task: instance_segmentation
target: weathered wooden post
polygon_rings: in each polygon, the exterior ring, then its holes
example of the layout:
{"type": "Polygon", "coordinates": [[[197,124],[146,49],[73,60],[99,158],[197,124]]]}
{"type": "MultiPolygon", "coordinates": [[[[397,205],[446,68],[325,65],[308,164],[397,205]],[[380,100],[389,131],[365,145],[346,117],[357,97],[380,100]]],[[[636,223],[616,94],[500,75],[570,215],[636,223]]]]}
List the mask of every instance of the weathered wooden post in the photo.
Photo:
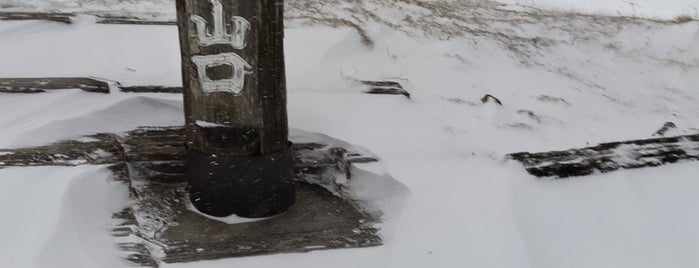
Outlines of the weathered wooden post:
{"type": "Polygon", "coordinates": [[[283,0],[177,0],[177,5],[182,59],[187,145],[187,174],[190,187],[190,198],[195,207],[203,213],[218,217],[234,215],[251,218],[268,217],[285,211],[295,203],[292,163],[292,155],[288,141],[288,128],[286,108],[286,88],[283,46],[283,0]]]}

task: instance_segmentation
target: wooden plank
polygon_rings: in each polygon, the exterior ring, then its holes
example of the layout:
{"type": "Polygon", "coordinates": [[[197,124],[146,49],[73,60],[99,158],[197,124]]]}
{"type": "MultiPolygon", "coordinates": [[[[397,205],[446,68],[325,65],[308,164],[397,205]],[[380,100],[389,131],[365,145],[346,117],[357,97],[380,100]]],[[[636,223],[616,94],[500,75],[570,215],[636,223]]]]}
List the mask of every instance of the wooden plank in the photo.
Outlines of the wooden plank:
{"type": "Polygon", "coordinates": [[[623,169],[632,169],[658,166],[670,163],[699,160],[699,134],[682,136],[606,143],[596,146],[578,149],[537,153],[522,152],[508,155],[508,159],[520,161],[531,175],[544,178],[564,178],[589,175],[595,173],[605,173],[623,169]]]}
{"type": "Polygon", "coordinates": [[[67,24],[71,24],[74,14],[70,13],[53,13],[31,12],[0,12],[0,20],[42,20],[58,22],[67,24]]]}
{"type": "Polygon", "coordinates": [[[30,148],[25,148],[6,150],[0,150],[0,168],[14,166],[74,166],[90,164],[94,165],[113,164],[125,161],[122,147],[118,141],[116,135],[106,134],[99,134],[86,137],[89,141],[65,141],[50,145],[30,148]]]}
{"type": "MultiPolygon", "coordinates": [[[[53,21],[67,24],[71,24],[76,15],[75,13],[35,12],[13,12],[0,12],[0,21],[36,20],[53,21]]],[[[157,18],[123,16],[107,14],[98,14],[95,22],[98,24],[117,24],[140,25],[160,25],[173,26],[177,25],[177,21],[157,18]]]]}
{"type": "Polygon", "coordinates": [[[117,25],[121,24],[130,25],[153,25],[176,26],[177,22],[173,20],[152,19],[139,17],[111,16],[113,15],[97,15],[98,18],[96,22],[98,24],[108,24],[117,25]]]}
{"type": "Polygon", "coordinates": [[[81,89],[89,92],[106,93],[110,93],[109,85],[107,82],[91,78],[73,77],[63,77],[59,78],[55,77],[49,77],[47,78],[0,78],[0,92],[9,93],[39,93],[46,92],[46,90],[69,89],[81,89]]]}
{"type": "Polygon", "coordinates": [[[182,87],[178,87],[156,86],[119,86],[119,88],[122,92],[133,93],[170,93],[181,94],[183,91],[182,87]]]}
{"type": "Polygon", "coordinates": [[[367,88],[367,90],[365,93],[369,94],[384,95],[402,95],[411,100],[411,94],[403,88],[403,87],[400,83],[393,81],[360,81],[361,84],[367,88]]]}

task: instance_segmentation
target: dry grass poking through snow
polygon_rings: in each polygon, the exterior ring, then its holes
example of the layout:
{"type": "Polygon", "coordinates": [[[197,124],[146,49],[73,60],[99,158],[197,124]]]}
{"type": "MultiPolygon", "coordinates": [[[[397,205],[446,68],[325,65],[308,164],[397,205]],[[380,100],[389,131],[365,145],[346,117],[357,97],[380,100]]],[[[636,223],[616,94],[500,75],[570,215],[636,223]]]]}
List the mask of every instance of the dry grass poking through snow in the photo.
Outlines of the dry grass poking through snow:
{"type": "MultiPolygon", "coordinates": [[[[537,65],[536,60],[547,48],[558,45],[575,45],[594,40],[611,39],[628,27],[645,27],[648,31],[659,28],[696,22],[691,16],[680,16],[672,20],[656,20],[640,18],[546,11],[523,5],[509,5],[487,0],[330,0],[285,0],[288,26],[326,25],[334,27],[350,27],[356,29],[366,45],[373,46],[375,36],[368,30],[377,25],[390,28],[417,39],[448,40],[458,38],[469,38],[476,42],[482,38],[495,40],[508,50],[525,65],[537,65]]],[[[122,16],[126,15],[175,20],[174,0],[47,0],[39,6],[38,10],[53,10],[99,14],[110,13],[122,16]]],[[[680,67],[685,70],[699,67],[699,61],[677,57],[670,58],[656,55],[642,55],[649,59],[661,63],[680,67]]],[[[20,0],[0,0],[3,7],[17,7],[27,9],[28,4],[20,0]]],[[[631,54],[636,53],[611,42],[607,48],[615,51],[619,54],[631,54]]],[[[565,70],[559,70],[560,75],[568,75],[565,70]]]]}
{"type": "Polygon", "coordinates": [[[677,17],[673,20],[676,23],[680,24],[687,23],[694,21],[694,20],[695,19],[688,15],[681,15],[677,17]]]}
{"type": "Polygon", "coordinates": [[[365,44],[372,44],[372,40],[365,27],[371,24],[383,25],[417,38],[435,38],[444,40],[465,37],[490,37],[500,42],[516,54],[525,62],[540,48],[562,43],[569,44],[611,36],[616,34],[625,27],[631,25],[642,25],[648,27],[659,27],[671,24],[691,22],[683,18],[667,21],[638,18],[545,11],[531,7],[506,5],[490,1],[476,1],[468,0],[456,1],[392,0],[287,0],[287,18],[289,22],[302,25],[323,24],[333,26],[347,26],[357,29],[365,44]]]}

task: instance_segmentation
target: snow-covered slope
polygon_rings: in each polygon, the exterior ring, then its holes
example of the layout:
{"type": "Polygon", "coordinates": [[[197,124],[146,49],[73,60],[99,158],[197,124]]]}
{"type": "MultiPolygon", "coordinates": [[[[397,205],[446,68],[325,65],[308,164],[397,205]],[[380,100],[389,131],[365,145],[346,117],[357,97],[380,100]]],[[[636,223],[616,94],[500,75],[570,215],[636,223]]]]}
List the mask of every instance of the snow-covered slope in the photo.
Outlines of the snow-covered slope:
{"type": "Polygon", "coordinates": [[[673,19],[679,16],[688,16],[696,19],[699,18],[699,3],[694,0],[673,0],[669,1],[663,0],[588,0],[584,1],[576,0],[496,0],[499,2],[505,3],[526,8],[535,8],[562,11],[571,11],[595,14],[602,14],[616,16],[625,16],[673,19]]]}
{"type": "MultiPolygon", "coordinates": [[[[321,133],[367,148],[385,160],[385,170],[408,187],[412,194],[402,210],[387,214],[393,223],[382,230],[387,245],[377,248],[330,251],[227,260],[165,266],[175,267],[414,267],[699,267],[699,223],[697,163],[671,165],[659,168],[620,172],[561,181],[542,181],[529,176],[518,164],[503,160],[506,153],[579,147],[612,140],[647,138],[669,120],[679,127],[673,134],[698,133],[699,123],[699,22],[676,23],[639,19],[538,11],[510,5],[463,1],[290,1],[286,47],[288,66],[290,127],[321,133]],[[356,80],[398,80],[412,95],[412,100],[397,96],[365,95],[356,80]],[[479,101],[486,93],[498,97],[504,106],[479,101]]],[[[109,215],[123,205],[126,190],[109,182],[102,168],[0,169],[0,225],[0,267],[108,267],[122,264],[107,240],[109,215]]],[[[95,25],[85,18],[72,26],[48,22],[0,22],[0,76],[90,75],[133,84],[179,84],[176,27],[95,25]]],[[[181,125],[181,100],[177,95],[116,93],[105,95],[73,91],[60,91],[39,95],[0,95],[0,148],[31,145],[103,131],[122,132],[139,125],[181,125]]]]}

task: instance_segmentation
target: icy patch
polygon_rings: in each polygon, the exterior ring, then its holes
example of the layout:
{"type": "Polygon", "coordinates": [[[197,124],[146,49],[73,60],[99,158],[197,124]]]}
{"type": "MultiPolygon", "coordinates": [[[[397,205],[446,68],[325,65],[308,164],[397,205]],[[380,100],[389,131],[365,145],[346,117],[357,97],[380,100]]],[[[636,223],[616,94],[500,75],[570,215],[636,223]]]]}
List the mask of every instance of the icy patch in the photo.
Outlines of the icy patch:
{"type": "Polygon", "coordinates": [[[101,140],[95,138],[89,137],[81,137],[74,140],[76,141],[84,143],[97,142],[101,140]]]}
{"type": "Polygon", "coordinates": [[[236,215],[232,215],[227,217],[217,217],[211,216],[201,212],[195,207],[190,203],[188,203],[187,206],[188,210],[189,210],[207,218],[213,220],[225,223],[230,225],[246,223],[261,221],[269,219],[274,217],[264,218],[259,218],[255,219],[247,218],[243,218],[236,215]]]}
{"type": "Polygon", "coordinates": [[[687,155],[694,156],[699,156],[699,142],[696,142],[691,140],[687,138],[685,138],[678,142],[679,147],[683,149],[687,154],[687,155]]]}
{"type": "Polygon", "coordinates": [[[113,154],[109,152],[105,151],[101,149],[99,149],[95,151],[89,156],[92,156],[94,158],[103,159],[111,157],[113,154]]]}
{"type": "Polygon", "coordinates": [[[210,122],[204,121],[196,121],[195,124],[200,127],[205,128],[213,128],[224,127],[228,127],[227,125],[210,122]]]}
{"type": "Polygon", "coordinates": [[[640,154],[640,146],[634,145],[625,144],[619,146],[614,150],[614,154],[618,155],[619,157],[618,163],[622,165],[626,165],[635,164],[639,162],[637,159],[640,154]]]}
{"type": "Polygon", "coordinates": [[[14,152],[0,152],[0,156],[5,156],[14,154],[14,152]]]}
{"type": "Polygon", "coordinates": [[[72,158],[64,154],[55,154],[51,156],[51,157],[55,163],[63,164],[71,166],[75,166],[87,164],[88,162],[87,160],[81,159],[69,159],[72,158]]]}
{"type": "MultiPolygon", "coordinates": [[[[659,159],[652,157],[640,157],[647,154],[651,154],[655,152],[660,152],[664,151],[659,148],[646,145],[646,146],[630,144],[619,145],[612,153],[619,156],[618,163],[622,165],[647,164],[651,163],[655,165],[659,165],[663,164],[659,159]]],[[[699,143],[685,138],[683,140],[677,143],[677,147],[685,152],[689,156],[695,156],[699,155],[699,143]]]]}

